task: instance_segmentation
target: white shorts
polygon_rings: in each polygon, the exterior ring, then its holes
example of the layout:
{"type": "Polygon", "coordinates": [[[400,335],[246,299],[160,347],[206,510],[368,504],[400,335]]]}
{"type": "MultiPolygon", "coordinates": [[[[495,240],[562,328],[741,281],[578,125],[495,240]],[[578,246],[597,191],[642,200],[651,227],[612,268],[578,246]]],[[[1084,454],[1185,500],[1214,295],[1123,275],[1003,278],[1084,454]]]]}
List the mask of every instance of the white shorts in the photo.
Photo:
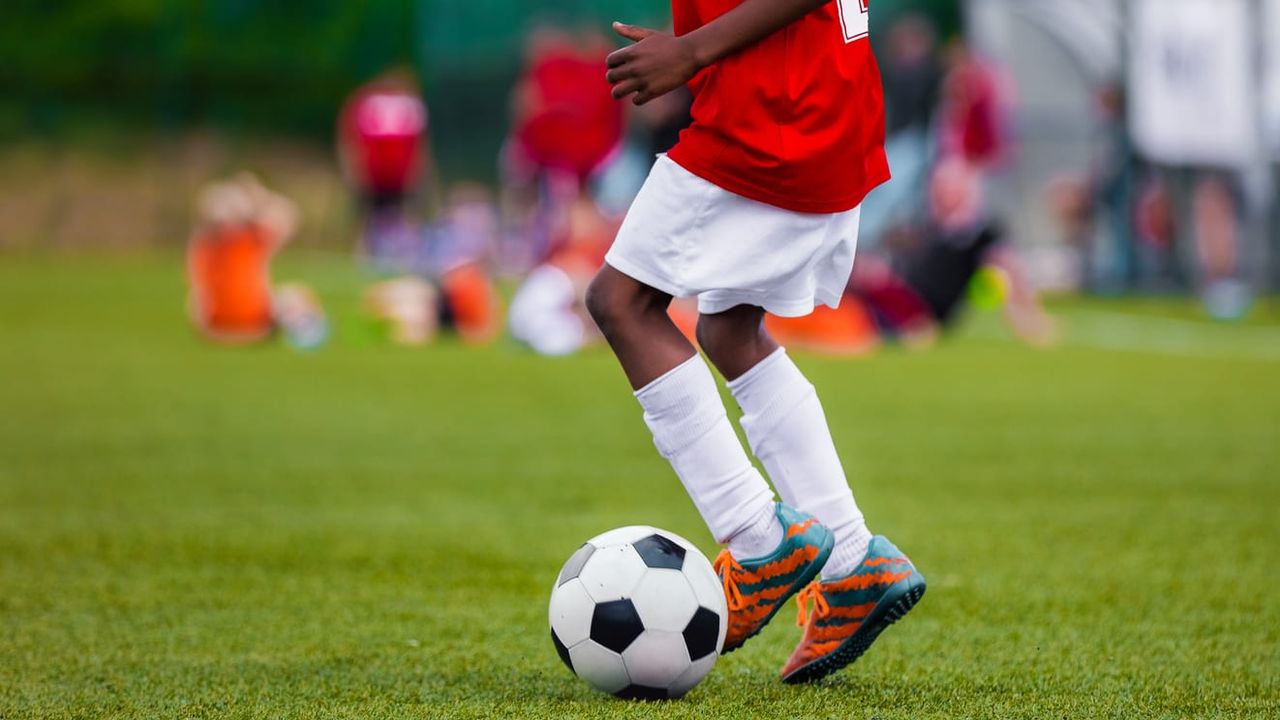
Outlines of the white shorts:
{"type": "Polygon", "coordinates": [[[743,304],[757,306],[783,318],[809,315],[818,304],[838,307],[853,267],[861,208],[834,214],[797,213],[741,197],[693,174],[663,155],[659,157],[626,217],[605,262],[631,278],[676,297],[698,297],[699,312],[713,315],[743,304]]]}

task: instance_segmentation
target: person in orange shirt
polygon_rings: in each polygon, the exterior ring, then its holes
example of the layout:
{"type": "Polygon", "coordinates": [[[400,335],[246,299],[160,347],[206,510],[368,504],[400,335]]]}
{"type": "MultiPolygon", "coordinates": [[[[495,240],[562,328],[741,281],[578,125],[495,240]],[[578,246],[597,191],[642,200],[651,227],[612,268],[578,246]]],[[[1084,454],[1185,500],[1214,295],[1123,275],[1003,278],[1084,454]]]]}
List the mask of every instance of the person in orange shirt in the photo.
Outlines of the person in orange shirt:
{"type": "Polygon", "coordinates": [[[194,321],[203,334],[214,340],[233,343],[248,343],[264,339],[274,332],[276,324],[270,269],[271,258],[288,240],[296,229],[298,211],[291,201],[266,189],[254,176],[246,174],[231,181],[212,184],[203,191],[198,202],[198,225],[189,244],[187,266],[191,290],[190,309],[194,321]]]}

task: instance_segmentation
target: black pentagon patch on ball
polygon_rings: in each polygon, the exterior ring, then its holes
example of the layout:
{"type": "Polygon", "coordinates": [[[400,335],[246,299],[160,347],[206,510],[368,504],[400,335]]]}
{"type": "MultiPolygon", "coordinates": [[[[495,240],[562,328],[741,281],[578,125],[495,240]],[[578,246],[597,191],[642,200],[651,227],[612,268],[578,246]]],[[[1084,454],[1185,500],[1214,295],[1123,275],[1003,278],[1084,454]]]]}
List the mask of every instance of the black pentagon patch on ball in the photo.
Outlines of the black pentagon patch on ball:
{"type": "Polygon", "coordinates": [[[633,684],[616,693],[615,696],[622,699],[631,700],[657,701],[670,699],[667,690],[662,688],[656,688],[633,684]]]}
{"type": "Polygon", "coordinates": [[[621,654],[636,638],[644,632],[644,626],[631,600],[625,599],[597,604],[594,610],[590,632],[591,639],[601,646],[621,654]]]}
{"type": "Polygon", "coordinates": [[[588,543],[579,548],[566,562],[563,566],[557,581],[557,587],[563,585],[564,583],[577,577],[585,565],[596,549],[594,546],[588,543]]]}
{"type": "Polygon", "coordinates": [[[686,552],[684,548],[672,540],[661,535],[653,534],[633,544],[633,548],[649,568],[662,568],[678,570],[682,569],[686,552]]]}
{"type": "Polygon", "coordinates": [[[716,613],[700,606],[683,632],[690,659],[696,661],[705,657],[715,652],[720,630],[720,618],[716,613]]]}
{"type": "Polygon", "coordinates": [[[557,652],[560,658],[570,671],[574,671],[568,648],[561,642],[553,629],[550,633],[557,652]]]}

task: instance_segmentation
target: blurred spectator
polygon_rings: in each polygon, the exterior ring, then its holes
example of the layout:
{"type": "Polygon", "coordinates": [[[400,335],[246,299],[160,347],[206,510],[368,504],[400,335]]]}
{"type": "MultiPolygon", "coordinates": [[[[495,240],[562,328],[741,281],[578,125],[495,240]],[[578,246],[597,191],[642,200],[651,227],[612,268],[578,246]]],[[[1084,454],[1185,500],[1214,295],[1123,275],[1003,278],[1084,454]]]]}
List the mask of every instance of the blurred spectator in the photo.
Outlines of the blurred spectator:
{"type": "Polygon", "coordinates": [[[921,211],[927,170],[935,150],[933,131],[942,74],[935,31],[928,18],[917,14],[906,14],[888,28],[886,41],[879,54],[885,92],[887,131],[885,149],[893,176],[890,181],[873,191],[863,204],[859,246],[873,249],[891,228],[907,221],[921,211]]]}
{"type": "Polygon", "coordinates": [[[1248,283],[1242,280],[1241,254],[1243,229],[1238,210],[1243,204],[1224,175],[1210,173],[1200,176],[1192,195],[1194,233],[1199,271],[1197,282],[1206,310],[1212,317],[1223,320],[1238,319],[1246,313],[1251,305],[1253,293],[1248,283]]]}
{"type": "Polygon", "coordinates": [[[886,133],[891,137],[903,132],[922,134],[929,130],[937,108],[942,71],[939,60],[935,30],[927,18],[916,14],[908,14],[899,19],[889,30],[881,67],[886,99],[886,133]]]}
{"type": "Polygon", "coordinates": [[[189,244],[187,263],[190,286],[190,311],[199,329],[210,339],[237,344],[267,339],[278,327],[285,329],[286,337],[297,346],[312,347],[323,341],[326,334],[325,318],[316,297],[307,287],[293,282],[273,293],[270,264],[274,254],[291,238],[297,227],[297,208],[290,200],[266,189],[253,175],[244,174],[230,181],[210,184],[202,191],[198,200],[198,224],[189,244]]]}
{"type": "Polygon", "coordinates": [[[509,327],[513,337],[540,354],[555,356],[567,355],[577,351],[597,337],[595,326],[587,314],[584,302],[587,285],[601,265],[617,228],[600,214],[594,204],[583,197],[576,200],[571,207],[569,229],[566,240],[547,261],[534,268],[516,292],[510,308],[509,327]]]}
{"type": "Polygon", "coordinates": [[[612,47],[605,36],[592,30],[577,36],[557,28],[543,27],[532,32],[526,44],[525,65],[512,94],[512,128],[502,150],[501,165],[504,187],[503,208],[514,244],[505,248],[504,264],[518,268],[535,265],[546,259],[565,235],[570,205],[585,191],[588,182],[620,148],[626,121],[622,105],[613,100],[605,77],[607,56],[612,47]]]}
{"type": "Polygon", "coordinates": [[[364,294],[364,307],[369,316],[384,327],[386,338],[396,344],[409,345],[424,345],[434,340],[440,330],[453,330],[465,343],[478,345],[490,343],[500,335],[502,328],[502,307],[490,278],[477,265],[466,265],[454,269],[434,281],[411,275],[386,280],[369,287],[364,294]]]}
{"type": "Polygon", "coordinates": [[[980,172],[959,157],[943,159],[930,176],[927,220],[898,230],[889,256],[867,253],[860,254],[840,309],[819,308],[811,317],[797,320],[770,318],[769,326],[785,343],[830,352],[857,353],[874,348],[881,338],[897,339],[914,346],[930,345],[955,320],[972,295],[1001,308],[1010,327],[1021,340],[1038,346],[1052,343],[1056,336],[1054,323],[1044,311],[1014,249],[1002,241],[1002,231],[986,208],[980,172]]]}
{"type": "Polygon", "coordinates": [[[443,303],[441,309],[441,325],[454,331],[466,343],[478,345],[492,343],[502,332],[504,315],[501,301],[491,279],[480,264],[471,263],[453,268],[440,277],[440,292],[443,303]]]}
{"type": "Polygon", "coordinates": [[[415,253],[420,236],[409,213],[409,200],[418,188],[427,166],[427,109],[420,96],[413,75],[398,69],[379,77],[357,90],[344,106],[339,119],[339,154],[344,173],[361,202],[364,251],[380,266],[396,269],[415,253]]]}
{"type": "Polygon", "coordinates": [[[1134,0],[1131,10],[1132,29],[1129,76],[1132,101],[1128,128],[1142,157],[1155,167],[1172,215],[1170,251],[1158,258],[1161,284],[1199,289],[1209,313],[1221,319],[1238,318],[1250,307],[1253,291],[1247,265],[1265,256],[1262,219],[1273,195],[1267,168],[1261,108],[1257,57],[1252,44],[1258,28],[1257,6],[1245,0],[1187,0],[1172,4],[1150,0],[1134,0]]]}
{"type": "Polygon", "coordinates": [[[1057,193],[1054,203],[1055,214],[1067,229],[1068,242],[1082,251],[1085,266],[1081,275],[1089,288],[1106,293],[1116,293],[1132,287],[1139,277],[1138,250],[1133,244],[1132,215],[1137,177],[1131,140],[1126,130],[1127,93],[1119,82],[1105,85],[1096,92],[1093,108],[1097,131],[1097,141],[1088,170],[1093,178],[1079,182],[1082,192],[1075,203],[1063,193],[1067,186],[1050,187],[1050,193],[1057,193]]]}
{"type": "Polygon", "coordinates": [[[1005,101],[1001,81],[994,70],[974,54],[964,42],[958,40],[951,43],[946,51],[947,69],[943,82],[940,111],[939,142],[941,154],[960,157],[977,168],[990,169],[997,165],[1008,155],[1010,139],[1004,120],[1005,101]]]}
{"type": "Polygon", "coordinates": [[[411,268],[417,273],[432,277],[440,277],[460,267],[473,264],[487,267],[492,264],[501,229],[501,220],[491,191],[485,186],[477,183],[463,182],[452,185],[449,189],[443,212],[439,220],[426,226],[422,241],[422,256],[416,259],[411,268]]]}
{"type": "Polygon", "coordinates": [[[589,32],[577,37],[553,28],[541,28],[530,36],[526,50],[526,65],[513,93],[513,125],[504,160],[506,169],[513,177],[529,181],[541,173],[565,174],[582,184],[600,167],[621,141],[624,124],[622,106],[612,99],[605,75],[607,68],[605,60],[612,46],[600,33],[589,32]]]}
{"type": "Polygon", "coordinates": [[[435,338],[439,327],[440,310],[438,293],[434,286],[420,278],[408,276],[380,282],[368,288],[364,294],[364,307],[371,317],[383,326],[387,339],[396,344],[414,346],[425,345],[435,338]]]}
{"type": "MultiPolygon", "coordinates": [[[[1001,305],[1007,322],[1018,337],[1033,345],[1051,344],[1055,337],[1053,323],[1044,311],[1020,261],[1012,247],[1002,241],[1003,230],[991,216],[984,195],[983,181],[978,169],[961,159],[952,157],[941,161],[932,174],[929,189],[929,215],[926,223],[909,231],[908,244],[897,260],[897,273],[906,286],[913,290],[921,302],[918,312],[887,326],[920,337],[927,337],[955,321],[981,269],[990,266],[996,283],[995,303],[1001,305]]],[[[873,297],[872,288],[862,288],[865,295],[873,297]]]]}
{"type": "Polygon", "coordinates": [[[461,182],[450,189],[447,205],[440,221],[427,229],[425,244],[428,257],[420,271],[437,283],[441,300],[440,324],[455,331],[466,343],[480,344],[491,342],[501,333],[503,313],[498,293],[488,272],[495,250],[500,224],[500,219],[490,191],[482,185],[461,182]]]}
{"type": "Polygon", "coordinates": [[[483,344],[494,340],[501,331],[503,315],[498,293],[488,272],[499,224],[496,210],[489,189],[472,183],[460,183],[450,188],[447,204],[440,220],[417,232],[412,251],[402,257],[400,269],[410,274],[372,286],[366,294],[365,305],[374,317],[388,324],[390,340],[402,344],[416,345],[430,342],[440,329],[453,330],[466,343],[483,344]]]}

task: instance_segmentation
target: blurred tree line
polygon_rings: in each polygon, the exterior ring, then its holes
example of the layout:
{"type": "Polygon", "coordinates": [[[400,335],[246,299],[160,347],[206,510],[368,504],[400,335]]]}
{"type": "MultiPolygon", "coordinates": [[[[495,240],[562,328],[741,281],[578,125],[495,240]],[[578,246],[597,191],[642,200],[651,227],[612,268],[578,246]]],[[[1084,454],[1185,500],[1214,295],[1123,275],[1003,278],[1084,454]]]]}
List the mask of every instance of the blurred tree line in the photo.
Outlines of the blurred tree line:
{"type": "Polygon", "coordinates": [[[411,60],[414,44],[412,0],[124,0],[5,0],[0,9],[0,47],[4,48],[0,77],[5,102],[18,104],[22,117],[15,118],[12,107],[6,129],[54,133],[82,117],[109,116],[152,127],[173,128],[206,123],[228,126],[232,130],[258,129],[291,133],[328,134],[335,105],[351,87],[388,64],[411,60]]]}
{"type": "MultiPolygon", "coordinates": [[[[289,134],[328,141],[341,101],[356,85],[396,65],[415,67],[422,79],[433,117],[433,134],[445,165],[488,173],[475,165],[495,151],[506,123],[507,93],[518,66],[524,33],[540,21],[607,30],[610,18],[657,25],[667,23],[669,0],[63,0],[2,0],[0,8],[0,137],[57,136],[80,123],[109,122],[158,132],[208,125],[233,133],[289,134]]],[[[932,10],[945,26],[956,23],[955,0],[875,0],[882,20],[908,5],[932,10]]]]}

